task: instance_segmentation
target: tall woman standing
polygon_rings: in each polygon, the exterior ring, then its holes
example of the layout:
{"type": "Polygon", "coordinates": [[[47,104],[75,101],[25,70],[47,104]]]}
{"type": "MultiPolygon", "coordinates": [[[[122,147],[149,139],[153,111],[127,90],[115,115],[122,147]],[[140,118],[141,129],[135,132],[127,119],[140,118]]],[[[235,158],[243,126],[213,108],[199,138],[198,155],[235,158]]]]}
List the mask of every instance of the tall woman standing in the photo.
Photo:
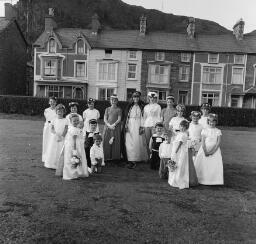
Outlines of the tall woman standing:
{"type": "Polygon", "coordinates": [[[144,126],[146,139],[147,147],[148,147],[150,139],[152,135],[152,131],[157,122],[161,122],[161,107],[157,102],[157,94],[154,92],[149,92],[148,94],[149,104],[147,104],[144,108],[144,126]]]}
{"type": "Polygon", "coordinates": [[[104,157],[106,161],[115,160],[120,160],[121,158],[121,124],[122,110],[117,106],[118,102],[118,96],[113,94],[110,98],[111,107],[106,108],[104,116],[104,122],[105,124],[103,132],[103,141],[104,157]]]}
{"type": "Polygon", "coordinates": [[[57,116],[55,109],[57,102],[57,98],[55,97],[49,97],[49,103],[50,107],[45,109],[44,112],[45,122],[43,130],[43,134],[42,151],[42,162],[45,163],[45,159],[46,155],[47,147],[49,143],[49,140],[51,136],[51,123],[57,116]]]}
{"type": "Polygon", "coordinates": [[[145,137],[143,126],[143,109],[144,105],[140,98],[140,92],[134,92],[132,96],[132,102],[128,106],[126,110],[124,123],[125,132],[124,130],[125,153],[126,160],[128,161],[128,168],[136,168],[136,162],[147,161],[148,159],[148,155],[145,137]]]}

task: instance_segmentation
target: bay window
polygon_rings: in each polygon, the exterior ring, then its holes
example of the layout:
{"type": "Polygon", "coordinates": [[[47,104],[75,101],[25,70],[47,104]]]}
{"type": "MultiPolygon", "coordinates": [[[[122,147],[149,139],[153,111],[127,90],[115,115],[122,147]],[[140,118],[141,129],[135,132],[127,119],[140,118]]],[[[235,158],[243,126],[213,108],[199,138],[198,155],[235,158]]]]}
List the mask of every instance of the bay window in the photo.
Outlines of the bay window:
{"type": "Polygon", "coordinates": [[[44,64],[43,75],[48,77],[52,77],[57,76],[57,60],[55,59],[47,59],[49,60],[44,60],[44,64]]]}

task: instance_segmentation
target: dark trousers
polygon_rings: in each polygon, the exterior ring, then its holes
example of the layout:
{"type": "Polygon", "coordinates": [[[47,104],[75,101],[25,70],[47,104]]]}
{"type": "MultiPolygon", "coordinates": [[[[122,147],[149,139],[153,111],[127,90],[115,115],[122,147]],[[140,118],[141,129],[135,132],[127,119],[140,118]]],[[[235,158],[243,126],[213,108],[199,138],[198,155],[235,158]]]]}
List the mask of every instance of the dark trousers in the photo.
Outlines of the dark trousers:
{"type": "Polygon", "coordinates": [[[150,164],[150,168],[154,170],[158,170],[160,165],[160,163],[159,152],[157,151],[153,151],[152,149],[152,152],[150,160],[149,159],[150,164]]]}
{"type": "Polygon", "coordinates": [[[162,179],[168,179],[168,169],[167,165],[169,158],[161,158],[160,161],[159,173],[159,177],[162,179]]]}
{"type": "Polygon", "coordinates": [[[90,155],[90,151],[91,147],[87,147],[89,146],[85,147],[85,151],[87,162],[87,166],[91,168],[91,162],[90,155]]]}

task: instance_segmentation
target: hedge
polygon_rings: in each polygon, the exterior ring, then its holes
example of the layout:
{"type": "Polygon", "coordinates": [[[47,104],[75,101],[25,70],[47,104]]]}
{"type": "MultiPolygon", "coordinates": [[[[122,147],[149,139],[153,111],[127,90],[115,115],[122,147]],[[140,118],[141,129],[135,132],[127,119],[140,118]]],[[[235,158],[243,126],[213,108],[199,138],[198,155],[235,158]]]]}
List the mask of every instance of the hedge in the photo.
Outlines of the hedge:
{"type": "MultiPolygon", "coordinates": [[[[29,115],[39,115],[43,116],[44,109],[48,107],[48,99],[39,97],[19,96],[12,96],[0,95],[0,112],[5,113],[13,113],[29,115]]],[[[219,115],[219,125],[224,126],[237,126],[256,127],[256,109],[231,108],[225,107],[213,107],[211,111],[219,115]]],[[[87,107],[87,100],[69,99],[58,99],[58,103],[63,103],[68,109],[68,103],[71,101],[77,101],[79,104],[79,113],[81,114],[87,107]]],[[[105,109],[110,105],[108,101],[96,101],[95,106],[100,112],[102,118],[104,114],[105,109]]],[[[196,110],[200,110],[200,106],[186,106],[186,113],[185,117],[188,118],[191,111],[196,110]]],[[[128,102],[120,101],[119,104],[120,108],[124,111],[125,107],[127,106],[128,102]]],[[[162,108],[166,105],[161,104],[162,108]]]]}

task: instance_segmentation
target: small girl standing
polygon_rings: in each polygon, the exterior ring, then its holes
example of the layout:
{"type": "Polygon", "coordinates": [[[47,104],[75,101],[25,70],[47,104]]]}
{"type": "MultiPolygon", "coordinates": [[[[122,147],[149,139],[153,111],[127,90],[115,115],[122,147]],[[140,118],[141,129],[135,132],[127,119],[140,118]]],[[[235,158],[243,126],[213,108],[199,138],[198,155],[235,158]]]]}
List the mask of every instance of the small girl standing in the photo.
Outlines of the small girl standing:
{"type": "Polygon", "coordinates": [[[203,129],[202,133],[202,144],[199,150],[195,160],[195,167],[197,174],[199,183],[205,185],[224,185],[223,174],[223,165],[221,152],[220,148],[221,136],[222,134],[220,130],[216,128],[216,125],[219,117],[215,114],[208,114],[208,122],[209,128],[203,129]]]}
{"type": "Polygon", "coordinates": [[[176,162],[176,164],[177,168],[173,171],[169,170],[169,175],[168,182],[171,186],[176,187],[180,189],[189,188],[189,175],[188,154],[188,144],[187,146],[188,135],[187,130],[189,126],[189,122],[186,120],[182,120],[179,127],[179,131],[173,142],[172,152],[171,157],[172,160],[176,162]]]}
{"type": "Polygon", "coordinates": [[[207,128],[208,126],[208,121],[207,119],[211,109],[211,105],[208,103],[204,103],[201,105],[201,109],[202,115],[198,122],[204,127],[202,128],[207,128]]]}
{"type": "Polygon", "coordinates": [[[45,158],[45,166],[46,168],[57,169],[59,166],[61,151],[62,151],[64,143],[64,138],[67,132],[68,127],[68,123],[67,119],[63,117],[65,112],[65,106],[59,103],[56,107],[56,113],[58,117],[52,121],[51,126],[51,135],[49,139],[48,149],[45,158]]]}
{"type": "Polygon", "coordinates": [[[171,132],[169,131],[167,132],[165,132],[164,135],[165,140],[164,142],[160,144],[159,151],[160,162],[159,173],[159,177],[162,179],[168,179],[168,165],[167,167],[168,162],[171,158],[172,147],[171,138],[171,132]]]}
{"type": "Polygon", "coordinates": [[[90,150],[90,154],[91,164],[92,173],[96,172],[97,173],[101,173],[102,171],[102,166],[105,166],[104,157],[104,155],[102,143],[102,139],[101,135],[98,134],[94,136],[94,143],[90,150]]]}
{"type": "Polygon", "coordinates": [[[149,149],[151,153],[151,156],[149,161],[150,163],[150,168],[156,170],[158,170],[160,165],[159,150],[160,145],[165,139],[163,133],[163,125],[161,122],[157,122],[155,126],[155,132],[150,139],[149,145],[149,149]]]}
{"type": "Polygon", "coordinates": [[[44,110],[44,115],[46,120],[44,125],[43,132],[42,152],[42,162],[46,163],[45,162],[45,158],[47,150],[49,144],[49,140],[51,135],[51,121],[57,117],[57,115],[55,109],[57,101],[58,100],[54,97],[50,97],[49,99],[49,103],[50,107],[44,110]]]}
{"type": "Polygon", "coordinates": [[[86,157],[84,149],[84,141],[82,131],[79,127],[78,129],[79,123],[79,116],[76,114],[72,114],[70,117],[71,125],[69,126],[65,141],[64,148],[64,162],[63,175],[63,179],[66,180],[74,179],[80,177],[89,177],[86,157]]]}

